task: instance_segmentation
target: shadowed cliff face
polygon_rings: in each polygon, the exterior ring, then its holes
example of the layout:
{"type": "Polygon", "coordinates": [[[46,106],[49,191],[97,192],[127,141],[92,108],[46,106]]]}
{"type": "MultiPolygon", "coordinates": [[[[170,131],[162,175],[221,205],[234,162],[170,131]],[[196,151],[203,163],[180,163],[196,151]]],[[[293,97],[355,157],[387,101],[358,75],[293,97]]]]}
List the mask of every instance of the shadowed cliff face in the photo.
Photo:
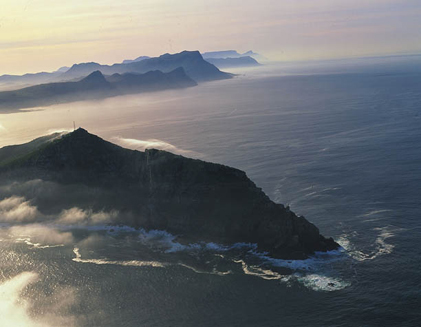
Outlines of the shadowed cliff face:
{"type": "Polygon", "coordinates": [[[54,201],[35,197],[31,200],[41,211],[50,214],[76,206],[96,210],[117,210],[122,214],[113,222],[149,229],[163,229],[179,236],[187,242],[208,241],[226,244],[241,242],[257,243],[260,250],[270,252],[274,257],[289,258],[304,258],[315,251],[323,251],[335,249],[338,245],[331,239],[325,239],[315,226],[302,217],[298,217],[283,205],[272,202],[242,171],[225,166],[192,159],[153,149],[142,152],[125,149],[103,140],[79,128],[74,132],[44,143],[32,142],[33,146],[26,146],[25,151],[11,151],[11,147],[0,149],[0,180],[17,181],[21,182],[29,180],[38,179],[80,189],[80,197],[73,197],[61,191],[54,195],[54,201]]]}

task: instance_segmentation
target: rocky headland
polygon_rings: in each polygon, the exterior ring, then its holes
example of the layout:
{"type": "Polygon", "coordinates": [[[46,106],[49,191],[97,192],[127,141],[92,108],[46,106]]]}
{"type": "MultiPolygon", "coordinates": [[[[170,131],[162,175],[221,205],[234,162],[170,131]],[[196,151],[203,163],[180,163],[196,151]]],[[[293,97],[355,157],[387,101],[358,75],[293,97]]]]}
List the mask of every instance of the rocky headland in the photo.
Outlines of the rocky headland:
{"type": "Polygon", "coordinates": [[[42,212],[53,214],[75,206],[97,210],[116,210],[120,213],[112,223],[128,225],[137,228],[165,230],[190,242],[204,241],[225,244],[232,244],[237,242],[256,243],[259,251],[266,251],[273,257],[289,259],[303,259],[317,251],[327,251],[336,249],[340,246],[331,238],[326,238],[320,234],[318,228],[303,217],[299,216],[281,204],[275,203],[240,170],[226,166],[188,158],[163,151],[152,149],[143,152],[126,149],[106,141],[80,128],[69,134],[47,136],[19,146],[11,146],[0,149],[0,182],[24,183],[33,180],[40,180],[72,189],[77,195],[72,197],[69,192],[32,192],[31,202],[42,212]]]}

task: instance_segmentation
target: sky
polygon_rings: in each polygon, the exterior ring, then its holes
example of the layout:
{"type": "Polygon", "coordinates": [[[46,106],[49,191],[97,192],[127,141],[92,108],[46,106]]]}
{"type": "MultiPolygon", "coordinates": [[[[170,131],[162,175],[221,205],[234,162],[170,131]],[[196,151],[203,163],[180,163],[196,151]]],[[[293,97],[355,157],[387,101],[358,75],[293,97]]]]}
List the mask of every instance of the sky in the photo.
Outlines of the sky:
{"type": "Polygon", "coordinates": [[[399,54],[421,53],[421,1],[417,0],[208,0],[76,0],[67,1],[46,0],[1,0],[0,11],[0,74],[21,74],[29,72],[50,71],[75,63],[95,61],[106,65],[144,55],[155,56],[189,50],[211,51],[233,49],[243,52],[251,49],[262,54],[271,60],[291,61],[399,54]]]}

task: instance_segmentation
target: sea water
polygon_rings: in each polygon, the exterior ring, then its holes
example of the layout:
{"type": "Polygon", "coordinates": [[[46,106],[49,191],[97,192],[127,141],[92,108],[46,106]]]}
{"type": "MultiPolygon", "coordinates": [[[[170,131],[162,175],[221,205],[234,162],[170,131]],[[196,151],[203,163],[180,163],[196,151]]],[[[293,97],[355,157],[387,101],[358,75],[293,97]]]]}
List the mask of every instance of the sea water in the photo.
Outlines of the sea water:
{"type": "Polygon", "coordinates": [[[240,168],[275,201],[286,204],[318,226],[323,235],[334,237],[343,247],[338,251],[319,253],[306,260],[278,260],[257,251],[255,244],[234,244],[229,247],[211,243],[179,244],[175,236],[162,231],[135,230],[121,227],[97,226],[82,228],[61,225],[31,226],[3,224],[0,235],[0,326],[419,326],[421,322],[421,249],[419,238],[421,231],[421,63],[419,56],[330,62],[287,63],[246,70],[236,70],[237,76],[231,80],[206,83],[190,89],[119,97],[93,102],[79,102],[34,109],[30,111],[0,115],[0,146],[25,142],[50,132],[72,128],[73,123],[112,142],[135,149],[154,147],[184,155],[240,168]]]}

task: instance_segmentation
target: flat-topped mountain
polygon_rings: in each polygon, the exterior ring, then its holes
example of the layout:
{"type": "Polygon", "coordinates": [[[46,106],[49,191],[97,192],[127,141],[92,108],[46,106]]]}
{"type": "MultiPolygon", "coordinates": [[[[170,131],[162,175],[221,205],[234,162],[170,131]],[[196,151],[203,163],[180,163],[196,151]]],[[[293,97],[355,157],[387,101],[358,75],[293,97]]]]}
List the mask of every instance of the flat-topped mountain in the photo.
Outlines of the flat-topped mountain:
{"type": "Polygon", "coordinates": [[[251,50],[244,53],[239,53],[238,51],[234,50],[225,50],[221,51],[204,52],[202,55],[205,60],[212,59],[219,59],[232,58],[251,57],[257,60],[266,60],[266,58],[259,54],[252,51],[251,50]]]}
{"type": "Polygon", "coordinates": [[[223,50],[221,51],[216,51],[206,52],[202,54],[203,58],[207,60],[208,59],[219,58],[217,59],[226,58],[238,58],[244,55],[235,50],[223,50]]]}
{"type": "Polygon", "coordinates": [[[272,202],[247,176],[243,171],[222,165],[187,158],[164,151],[151,149],[144,152],[129,150],[107,142],[81,128],[72,133],[39,139],[25,145],[0,148],[0,184],[6,181],[23,184],[32,180],[36,180],[62,187],[62,191],[50,192],[43,190],[35,193],[33,189],[23,195],[43,214],[57,216],[62,210],[76,207],[87,210],[118,211],[112,223],[128,225],[138,228],[166,230],[190,242],[206,241],[227,244],[238,242],[257,243],[259,251],[267,251],[273,256],[281,258],[305,258],[316,251],[335,250],[339,245],[332,240],[324,238],[316,227],[304,218],[296,215],[283,205],[272,202]]]}
{"type": "Polygon", "coordinates": [[[251,57],[247,56],[243,56],[245,57],[233,58],[213,58],[207,59],[205,60],[211,63],[217,67],[222,69],[227,68],[243,67],[247,67],[260,66],[261,64],[251,57]]]}
{"type": "Polygon", "coordinates": [[[207,52],[202,54],[203,58],[210,63],[221,69],[240,67],[249,67],[262,65],[256,59],[265,59],[264,57],[252,51],[249,51],[243,54],[240,53],[235,50],[224,50],[226,51],[221,51],[207,52]]]}
{"type": "Polygon", "coordinates": [[[125,94],[155,91],[170,89],[192,87],[198,84],[185,74],[184,69],[180,67],[170,72],[164,74],[160,71],[151,71],[145,74],[135,74],[131,73],[123,74],[115,74],[106,78],[99,70],[94,72],[79,81],[73,82],[50,83],[33,86],[17,90],[11,91],[0,92],[0,109],[14,109],[43,106],[59,103],[63,103],[82,100],[103,98],[125,94]]]}

